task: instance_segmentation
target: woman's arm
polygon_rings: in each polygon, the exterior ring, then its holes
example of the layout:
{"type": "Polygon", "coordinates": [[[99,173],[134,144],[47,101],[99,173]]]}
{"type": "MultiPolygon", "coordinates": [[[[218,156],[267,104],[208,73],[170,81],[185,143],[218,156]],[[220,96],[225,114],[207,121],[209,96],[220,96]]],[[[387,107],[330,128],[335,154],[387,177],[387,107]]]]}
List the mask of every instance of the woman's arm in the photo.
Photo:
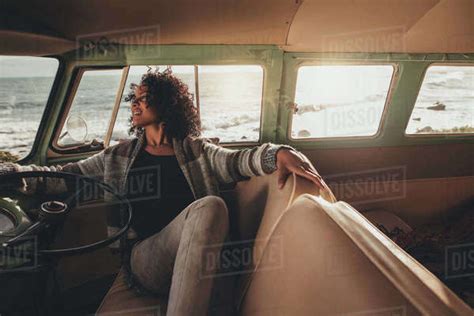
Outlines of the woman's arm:
{"type": "Polygon", "coordinates": [[[312,181],[320,187],[322,187],[321,178],[312,164],[304,155],[297,151],[291,146],[268,143],[252,148],[240,150],[233,150],[222,147],[209,142],[204,142],[204,151],[209,159],[213,170],[216,174],[218,181],[222,183],[226,183],[237,182],[253,176],[259,176],[272,173],[278,169],[279,175],[279,187],[282,188],[286,180],[289,175],[294,172],[312,181]]]}
{"type": "MultiPolygon", "coordinates": [[[[38,171],[65,172],[94,177],[102,181],[103,181],[104,165],[104,153],[103,151],[88,158],[73,163],[69,163],[63,166],[62,165],[46,166],[40,166],[32,164],[28,165],[20,165],[16,163],[0,163],[0,174],[15,172],[38,171]]],[[[36,192],[37,188],[41,187],[48,193],[54,194],[64,192],[68,190],[74,189],[74,184],[68,183],[63,179],[55,178],[24,178],[22,184],[16,184],[18,189],[22,192],[28,194],[36,192]]]]}
{"type": "Polygon", "coordinates": [[[287,179],[290,174],[294,173],[303,177],[313,182],[321,189],[325,189],[330,191],[324,181],[310,161],[307,157],[300,152],[293,150],[282,150],[277,152],[277,156],[278,184],[279,188],[283,187],[287,179]]]}

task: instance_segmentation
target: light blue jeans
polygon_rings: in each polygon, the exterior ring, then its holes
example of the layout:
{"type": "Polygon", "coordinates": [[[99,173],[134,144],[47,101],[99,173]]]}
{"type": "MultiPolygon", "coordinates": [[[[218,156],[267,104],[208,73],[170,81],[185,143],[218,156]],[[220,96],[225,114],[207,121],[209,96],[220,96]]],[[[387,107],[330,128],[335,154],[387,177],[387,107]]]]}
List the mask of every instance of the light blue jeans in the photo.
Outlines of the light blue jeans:
{"type": "Polygon", "coordinates": [[[180,315],[206,315],[208,312],[214,280],[219,267],[208,259],[218,257],[223,243],[227,237],[229,229],[228,210],[223,199],[216,196],[208,196],[195,201],[185,208],[174,220],[158,233],[138,243],[133,247],[130,260],[132,275],[140,282],[143,287],[156,293],[169,296],[166,316],[180,315]]]}

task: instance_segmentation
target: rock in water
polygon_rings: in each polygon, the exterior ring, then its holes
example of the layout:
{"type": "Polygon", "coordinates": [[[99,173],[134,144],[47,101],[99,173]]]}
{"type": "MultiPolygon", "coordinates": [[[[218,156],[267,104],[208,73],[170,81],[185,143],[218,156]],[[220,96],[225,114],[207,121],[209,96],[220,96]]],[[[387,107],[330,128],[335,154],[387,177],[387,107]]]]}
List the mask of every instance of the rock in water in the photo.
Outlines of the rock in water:
{"type": "Polygon", "coordinates": [[[0,163],[3,162],[14,162],[20,159],[20,157],[16,155],[9,153],[11,152],[5,151],[0,151],[0,163]]]}
{"type": "Polygon", "coordinates": [[[438,111],[442,111],[446,109],[446,105],[438,101],[436,101],[433,106],[426,107],[428,108],[426,109],[438,111]]]}
{"type": "Polygon", "coordinates": [[[419,133],[432,133],[434,131],[432,127],[430,126],[426,126],[423,128],[419,129],[418,128],[416,132],[419,133]]]}
{"type": "Polygon", "coordinates": [[[310,137],[311,135],[311,133],[309,131],[305,130],[300,130],[298,133],[298,137],[301,138],[310,137]]]}

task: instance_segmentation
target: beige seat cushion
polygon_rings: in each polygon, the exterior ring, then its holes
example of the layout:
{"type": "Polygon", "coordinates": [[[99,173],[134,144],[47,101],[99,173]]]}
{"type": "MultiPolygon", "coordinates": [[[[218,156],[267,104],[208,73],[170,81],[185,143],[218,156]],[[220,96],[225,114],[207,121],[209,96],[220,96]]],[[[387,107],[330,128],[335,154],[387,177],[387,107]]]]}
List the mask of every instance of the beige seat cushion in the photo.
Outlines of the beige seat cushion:
{"type": "Polygon", "coordinates": [[[357,211],[344,202],[329,203],[312,195],[306,194],[298,197],[287,211],[283,213],[271,235],[253,274],[240,309],[241,315],[440,315],[472,315],[472,310],[438,279],[384,235],[357,211]]]}
{"type": "Polygon", "coordinates": [[[113,284],[104,298],[96,314],[101,316],[112,315],[125,315],[129,316],[136,315],[163,315],[166,313],[167,303],[167,297],[140,296],[133,291],[129,289],[126,283],[124,270],[121,270],[117,276],[113,284]]]}
{"type": "Polygon", "coordinates": [[[415,315],[413,307],[352,242],[342,230],[317,205],[307,200],[297,199],[295,203],[283,214],[273,233],[254,274],[241,306],[241,315],[360,315],[415,315]]]}

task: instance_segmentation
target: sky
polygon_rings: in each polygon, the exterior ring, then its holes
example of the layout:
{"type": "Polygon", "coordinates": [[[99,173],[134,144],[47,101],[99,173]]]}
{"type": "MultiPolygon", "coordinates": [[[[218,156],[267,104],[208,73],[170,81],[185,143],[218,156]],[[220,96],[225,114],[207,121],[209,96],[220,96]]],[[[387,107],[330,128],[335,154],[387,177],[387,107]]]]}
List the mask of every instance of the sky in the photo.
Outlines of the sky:
{"type": "Polygon", "coordinates": [[[56,72],[58,65],[58,60],[51,58],[28,57],[4,56],[0,56],[0,77],[36,77],[53,76],[56,72]]]}

